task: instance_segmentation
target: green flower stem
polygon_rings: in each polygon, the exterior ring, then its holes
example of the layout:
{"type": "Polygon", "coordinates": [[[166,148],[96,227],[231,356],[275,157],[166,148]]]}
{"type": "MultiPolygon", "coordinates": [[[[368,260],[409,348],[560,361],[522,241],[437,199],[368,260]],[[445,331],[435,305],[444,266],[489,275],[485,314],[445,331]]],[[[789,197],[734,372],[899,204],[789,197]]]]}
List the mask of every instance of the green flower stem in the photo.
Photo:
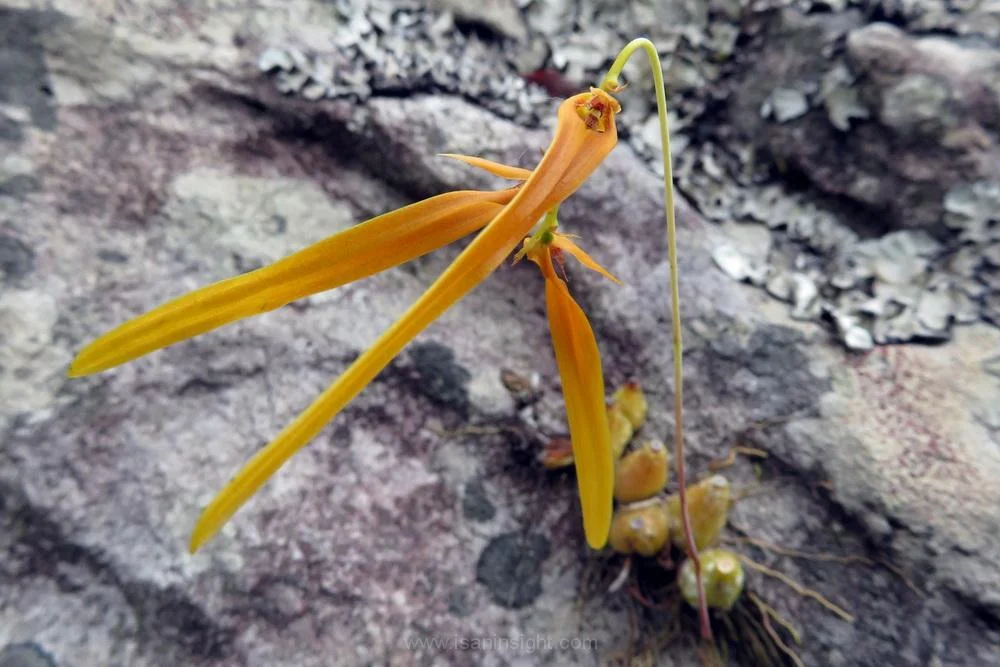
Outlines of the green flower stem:
{"type": "Polygon", "coordinates": [[[609,92],[620,90],[619,75],[633,54],[640,49],[645,52],[652,72],[658,113],[664,172],[664,198],[669,262],[671,273],[671,315],[673,342],[675,437],[675,456],[679,488],[679,496],[687,553],[694,566],[698,591],[702,636],[706,639],[711,639],[711,630],[702,578],[702,570],[696,544],[693,538],[686,494],[686,478],[684,458],[682,360],[683,345],[680,322],[679,291],[676,239],[675,208],[673,189],[672,164],[665,92],[662,68],[658,53],[652,42],[644,37],[630,41],[620,52],[601,83],[601,88],[609,92]]]}
{"type": "Polygon", "coordinates": [[[533,235],[533,240],[539,241],[545,244],[551,243],[553,235],[558,226],[557,216],[559,207],[557,206],[547,212],[540,224],[538,229],[533,235]]]}

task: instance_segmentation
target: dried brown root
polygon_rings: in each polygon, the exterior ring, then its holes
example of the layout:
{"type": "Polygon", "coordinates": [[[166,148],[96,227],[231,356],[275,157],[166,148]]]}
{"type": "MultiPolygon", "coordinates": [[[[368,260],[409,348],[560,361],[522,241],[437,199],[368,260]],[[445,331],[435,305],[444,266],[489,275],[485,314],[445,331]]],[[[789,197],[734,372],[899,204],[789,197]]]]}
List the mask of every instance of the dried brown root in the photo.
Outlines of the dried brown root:
{"type": "Polygon", "coordinates": [[[757,607],[760,612],[764,629],[775,644],[797,667],[804,667],[804,663],[796,652],[784,642],[771,624],[771,618],[776,621],[789,632],[797,644],[801,644],[801,639],[797,631],[790,622],[754,593],[751,591],[747,593],[748,597],[757,607]]]}
{"type": "Polygon", "coordinates": [[[746,536],[741,538],[725,538],[724,542],[750,544],[763,550],[787,557],[817,561],[847,563],[857,563],[870,566],[880,565],[895,575],[913,592],[922,598],[926,597],[926,593],[919,589],[913,581],[896,565],[882,558],[874,560],[863,556],[855,555],[840,555],[823,552],[814,553],[801,551],[784,547],[762,540],[746,536]]]}
{"type": "Polygon", "coordinates": [[[884,559],[879,558],[876,562],[881,565],[901,579],[908,588],[917,595],[922,598],[926,598],[926,593],[919,588],[903,571],[900,567],[884,559]]]}
{"type": "Polygon", "coordinates": [[[628,606],[629,614],[629,636],[627,648],[630,659],[632,655],[636,652],[641,638],[639,623],[639,614],[634,602],[628,606]]]}
{"type": "Polygon", "coordinates": [[[723,655],[717,644],[706,642],[702,642],[696,647],[695,651],[700,663],[704,667],[725,667],[728,662],[727,658],[723,655]]]}
{"type": "Polygon", "coordinates": [[[642,646],[639,616],[635,603],[631,601],[626,607],[628,614],[628,634],[624,647],[614,649],[600,656],[598,663],[601,667],[632,667],[637,664],[644,664],[643,656],[649,651],[642,646]]]}
{"type": "Polygon", "coordinates": [[[748,664],[763,667],[776,667],[784,665],[780,649],[775,645],[772,637],[764,627],[759,616],[752,613],[748,608],[746,604],[741,602],[731,614],[723,615],[722,619],[728,634],[728,639],[739,652],[744,655],[748,664]]]}
{"type": "Polygon", "coordinates": [[[766,419],[757,420],[751,423],[749,427],[744,430],[744,434],[754,431],[764,430],[771,427],[787,423],[798,417],[802,413],[794,413],[788,415],[766,419]]]}
{"type": "MultiPolygon", "coordinates": [[[[657,663],[656,658],[680,636],[682,628],[680,622],[680,608],[678,604],[673,605],[674,612],[669,612],[664,616],[668,619],[665,624],[658,621],[663,617],[659,612],[656,616],[658,620],[657,627],[663,627],[661,632],[643,635],[640,626],[640,610],[647,606],[633,598],[629,598],[627,608],[629,620],[628,625],[628,637],[624,647],[608,653],[599,660],[601,667],[651,667],[657,663]]],[[[670,607],[670,600],[665,600],[663,604],[658,606],[658,612],[670,607]]],[[[674,595],[674,602],[678,601],[674,595]]]]}
{"type": "Polygon", "coordinates": [[[724,458],[711,461],[708,465],[708,468],[712,473],[732,466],[735,462],[737,454],[745,456],[749,458],[758,458],[763,459],[769,457],[768,453],[760,449],[742,446],[731,446],[728,453],[724,458]]]}
{"type": "Polygon", "coordinates": [[[748,557],[741,555],[741,560],[749,567],[761,573],[771,577],[777,579],[791,588],[801,596],[810,598],[816,601],[829,611],[849,623],[854,623],[855,617],[834,603],[818,592],[799,583],[790,577],[778,571],[756,562],[748,557]]]}
{"type": "Polygon", "coordinates": [[[731,543],[750,544],[763,550],[784,556],[816,561],[847,563],[857,563],[874,566],[875,562],[868,558],[856,555],[840,555],[823,552],[814,553],[801,551],[785,547],[756,538],[750,537],[742,537],[738,538],[727,538],[723,541],[731,543]]]}
{"type": "Polygon", "coordinates": [[[748,485],[733,489],[731,493],[731,503],[733,504],[754,497],[765,495],[771,492],[769,490],[764,488],[759,484],[753,483],[748,485]]]}
{"type": "Polygon", "coordinates": [[[662,610],[666,608],[665,603],[658,603],[645,596],[645,595],[636,584],[633,584],[628,587],[627,591],[630,597],[636,602],[647,609],[656,610],[662,610]]]}
{"type": "Polygon", "coordinates": [[[579,580],[577,597],[580,604],[604,595],[620,571],[616,568],[619,558],[615,555],[609,557],[605,552],[588,552],[588,556],[585,560],[579,580]]]}
{"type": "Polygon", "coordinates": [[[753,592],[749,590],[748,594],[761,611],[766,611],[768,615],[780,624],[784,628],[788,631],[794,642],[800,646],[802,643],[801,636],[797,629],[783,616],[769,605],[761,598],[753,592]]]}

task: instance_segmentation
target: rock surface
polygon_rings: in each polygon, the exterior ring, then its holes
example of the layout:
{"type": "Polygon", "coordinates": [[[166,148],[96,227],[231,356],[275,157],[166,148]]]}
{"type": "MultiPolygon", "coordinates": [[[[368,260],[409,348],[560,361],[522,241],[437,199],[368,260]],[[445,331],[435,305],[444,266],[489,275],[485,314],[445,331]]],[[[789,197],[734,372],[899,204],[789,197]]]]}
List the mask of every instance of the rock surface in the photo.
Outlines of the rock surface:
{"type": "MultiPolygon", "coordinates": [[[[720,271],[716,249],[729,243],[756,262],[795,240],[735,221],[735,201],[788,219],[790,234],[800,232],[806,204],[835,215],[803,234],[818,259],[855,236],[899,249],[872,212],[886,204],[891,227],[927,226],[947,245],[948,192],[953,214],[989,230],[987,181],[997,176],[994,98],[996,3],[954,12],[903,3],[895,28],[872,23],[892,10],[828,3],[831,13],[692,3],[636,2],[623,14],[615,3],[501,2],[490,16],[456,16],[404,2],[222,2],[46,3],[5,0],[0,16],[0,665],[595,664],[628,648],[632,603],[623,592],[580,601],[580,581],[594,564],[585,551],[572,476],[545,474],[517,406],[499,379],[505,367],[542,377],[537,422],[550,434],[564,427],[538,274],[528,265],[506,266],[433,325],[196,557],[183,548],[198,510],[242,463],[280,429],[412,302],[458,251],[451,247],[378,276],[186,342],[96,377],[68,381],[64,370],[75,351],[96,334],[187,289],[259,266],[372,215],[450,188],[490,186],[493,180],[433,154],[465,151],[530,167],[547,142],[553,101],[516,74],[564,61],[569,81],[593,79],[628,35],[666,22],[683,27],[656,35],[667,46],[682,162],[681,248],[690,467],[699,472],[737,443],[769,452],[758,474],[742,460],[729,472],[736,486],[757,485],[734,509],[730,532],[812,552],[860,555],[897,568],[746,552],[817,589],[858,617],[850,625],[770,579],[751,575],[751,585],[806,632],[801,654],[809,665],[997,665],[1000,658],[1000,330],[977,318],[939,346],[897,345],[851,355],[818,323],[820,290],[808,275],[754,289],[720,271]],[[744,132],[765,127],[760,140],[803,173],[762,173],[744,132]],[[541,636],[542,642],[470,651],[413,642],[541,636]],[[423,55],[446,54],[441,82],[393,49],[410,38],[423,55]],[[834,45],[805,62],[773,26],[834,45]],[[826,107],[818,102],[825,74],[842,65],[850,83],[826,107]],[[952,56],[959,47],[979,54],[956,74],[952,56]],[[902,69],[869,54],[909,54],[902,69]],[[969,37],[921,37],[921,30],[949,30],[969,37]],[[891,169],[870,160],[893,146],[891,169]],[[882,186],[919,194],[885,200],[882,186]],[[956,130],[971,143],[942,144],[956,130]]],[[[640,83],[623,93],[625,141],[562,211],[563,224],[627,286],[614,288],[569,267],[573,290],[595,325],[610,386],[636,378],[654,398],[647,432],[668,439],[671,390],[660,183],[648,165],[648,96],[640,83]]],[[[982,237],[959,241],[987,304],[1000,264],[982,237]]],[[[698,664],[689,642],[659,654],[659,664],[698,664]]],[[[887,262],[882,283],[906,287],[911,264],[887,262]]],[[[651,639],[656,622],[646,617],[639,629],[651,639]]]]}
{"type": "Polygon", "coordinates": [[[845,196],[878,213],[889,226],[934,228],[942,224],[945,194],[957,185],[1000,179],[1000,49],[972,40],[912,35],[888,23],[867,23],[861,12],[807,15],[788,9],[762,25],[758,39],[764,56],[747,69],[730,116],[733,126],[828,193],[845,196]],[[762,106],[771,86],[778,91],[797,92],[804,102],[796,114],[776,105],[774,118],[766,119],[752,110],[762,106]],[[806,49],[811,42],[821,47],[806,49]]]}

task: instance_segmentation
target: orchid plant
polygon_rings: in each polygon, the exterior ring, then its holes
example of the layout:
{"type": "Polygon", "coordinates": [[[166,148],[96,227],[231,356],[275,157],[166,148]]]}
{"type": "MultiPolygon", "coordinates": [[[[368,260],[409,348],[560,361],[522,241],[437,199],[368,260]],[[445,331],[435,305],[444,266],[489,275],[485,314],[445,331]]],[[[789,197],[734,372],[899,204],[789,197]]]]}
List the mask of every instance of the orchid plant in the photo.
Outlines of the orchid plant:
{"type": "Polygon", "coordinates": [[[618,77],[628,60],[640,48],[647,55],[654,80],[664,163],[664,195],[671,280],[674,375],[675,455],[686,544],[697,575],[701,604],[702,635],[710,636],[697,550],[688,519],[683,447],[681,341],[671,160],[662,69],[655,46],[647,39],[635,39],[620,52],[600,85],[561,102],[553,138],[541,161],[531,170],[503,165],[474,156],[446,155],[519,184],[496,191],[457,191],[441,194],[374,218],[321,241],[271,265],[191,292],[117,327],[86,346],[73,361],[68,374],[74,377],[100,372],[156,350],[250,316],[273,310],[290,302],[364,278],[423,255],[480,229],[478,235],[416,302],[316,400],[239,471],[201,513],[188,546],[192,554],[205,544],[289,458],[316,436],[418,334],[487,277],[521,244],[516,260],[525,256],[540,267],[544,280],[551,337],[564,394],[586,539],[592,549],[602,549],[607,542],[612,516],[615,466],[605,405],[605,391],[598,347],[590,323],[555,268],[565,254],[618,282],[558,229],[557,207],[583,184],[617,144],[616,116],[622,108],[614,96],[623,89],[618,77]]]}

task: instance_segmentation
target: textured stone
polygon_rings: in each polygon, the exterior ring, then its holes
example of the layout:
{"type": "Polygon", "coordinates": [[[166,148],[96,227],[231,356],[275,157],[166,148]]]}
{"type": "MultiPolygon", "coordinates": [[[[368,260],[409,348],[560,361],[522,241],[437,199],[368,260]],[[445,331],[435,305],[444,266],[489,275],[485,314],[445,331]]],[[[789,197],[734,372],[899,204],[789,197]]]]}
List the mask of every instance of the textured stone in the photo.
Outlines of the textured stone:
{"type": "Polygon", "coordinates": [[[15,282],[30,274],[34,269],[35,254],[31,247],[22,240],[16,237],[8,235],[0,235],[0,270],[5,281],[15,282]]]}
{"type": "Polygon", "coordinates": [[[9,645],[0,652],[0,667],[57,667],[56,663],[40,648],[36,645],[32,644],[20,644],[18,645],[9,645]]]}
{"type": "Polygon", "coordinates": [[[486,3],[472,4],[455,0],[432,0],[431,5],[454,13],[456,18],[481,24],[490,28],[502,35],[517,40],[523,40],[527,38],[527,31],[522,17],[514,0],[498,0],[486,3]]]}
{"type": "Polygon", "coordinates": [[[496,515],[496,508],[489,499],[484,485],[482,480],[474,480],[466,484],[463,499],[463,513],[466,518],[475,521],[488,521],[496,515]]]}
{"type": "Polygon", "coordinates": [[[476,570],[478,581],[488,588],[496,604],[511,609],[520,609],[534,602],[542,592],[542,568],[551,551],[549,541],[545,536],[537,533],[518,534],[508,533],[496,537],[488,544],[479,557],[476,570]]]}
{"type": "Polygon", "coordinates": [[[469,406],[469,394],[467,385],[471,376],[467,370],[455,362],[453,350],[429,340],[429,342],[411,344],[409,354],[416,373],[415,381],[417,389],[433,401],[441,405],[466,412],[469,406]]]}
{"type": "Polygon", "coordinates": [[[943,197],[951,187],[995,176],[1000,161],[1000,143],[996,140],[1000,110],[996,72],[1000,62],[1000,50],[990,46],[943,37],[917,38],[890,24],[861,25],[853,13],[804,16],[788,10],[767,23],[755,62],[746,71],[746,85],[737,89],[731,121],[757,143],[800,171],[822,191],[855,201],[880,213],[895,227],[940,227],[943,197]],[[794,123],[768,122],[744,111],[750,104],[760,105],[769,85],[793,91],[819,85],[825,96],[827,111],[813,110],[794,123]],[[835,45],[842,40],[846,43],[845,59],[824,57],[819,49],[796,48],[807,41],[835,45]]]}

